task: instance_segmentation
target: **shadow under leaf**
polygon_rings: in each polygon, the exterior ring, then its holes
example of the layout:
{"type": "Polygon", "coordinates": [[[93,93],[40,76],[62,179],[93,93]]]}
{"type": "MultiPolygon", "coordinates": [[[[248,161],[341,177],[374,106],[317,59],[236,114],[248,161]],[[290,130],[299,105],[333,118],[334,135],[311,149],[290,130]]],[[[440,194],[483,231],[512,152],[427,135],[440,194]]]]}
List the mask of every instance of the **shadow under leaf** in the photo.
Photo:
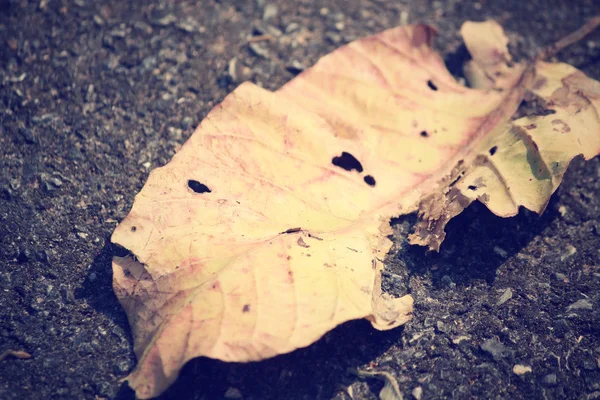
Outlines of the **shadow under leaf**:
{"type": "Polygon", "coordinates": [[[474,280],[481,280],[493,285],[499,267],[525,247],[558,216],[557,207],[559,197],[553,196],[545,212],[541,216],[522,207],[516,217],[502,218],[492,214],[482,203],[474,202],[461,214],[450,221],[446,228],[447,235],[439,253],[431,252],[422,247],[409,245],[407,238],[416,221],[415,214],[392,220],[395,246],[388,256],[387,269],[387,281],[384,274],[384,288],[398,284],[389,282],[399,275],[406,283],[411,275],[425,276],[429,274],[434,290],[449,287],[471,285],[474,280]]]}

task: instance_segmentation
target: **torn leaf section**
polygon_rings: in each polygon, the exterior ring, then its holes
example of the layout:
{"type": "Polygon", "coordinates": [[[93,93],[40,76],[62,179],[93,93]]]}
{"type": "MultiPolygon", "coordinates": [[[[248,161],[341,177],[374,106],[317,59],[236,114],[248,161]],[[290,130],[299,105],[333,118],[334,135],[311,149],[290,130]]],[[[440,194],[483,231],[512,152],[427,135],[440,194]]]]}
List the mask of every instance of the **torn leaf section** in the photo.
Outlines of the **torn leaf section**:
{"type": "MultiPolygon", "coordinates": [[[[568,64],[554,64],[538,61],[535,65],[535,74],[532,79],[527,81],[528,96],[537,96],[543,103],[546,110],[542,115],[532,115],[515,120],[495,135],[491,135],[478,146],[478,154],[472,162],[466,165],[458,176],[451,175],[440,182],[440,192],[425,197],[419,208],[420,219],[411,238],[411,243],[428,246],[433,250],[438,250],[445,235],[444,228],[447,222],[474,200],[479,200],[497,215],[504,217],[516,215],[520,205],[538,213],[543,212],[552,194],[556,191],[571,160],[580,154],[588,159],[600,153],[600,84],[568,64]]],[[[470,35],[472,49],[482,57],[473,57],[478,69],[474,76],[478,85],[491,85],[493,81],[484,79],[502,70],[504,41],[498,34],[488,38],[477,38],[472,31],[475,25],[470,22],[462,32],[470,35]],[[483,63],[486,52],[481,50],[489,39],[490,43],[497,43],[496,50],[490,53],[494,62],[483,63]]],[[[494,32],[494,24],[485,23],[494,32]]]]}
{"type": "Polygon", "coordinates": [[[438,251],[446,236],[445,229],[446,224],[453,218],[462,212],[472,201],[472,200],[462,194],[460,190],[451,186],[446,192],[431,194],[424,198],[419,205],[419,220],[414,228],[414,233],[409,236],[410,243],[423,246],[427,246],[432,250],[438,251]]]}
{"type": "Polygon", "coordinates": [[[514,79],[520,75],[526,67],[524,64],[517,64],[513,62],[507,47],[509,41],[502,28],[497,22],[491,20],[483,22],[466,21],[461,28],[461,33],[472,59],[465,64],[464,71],[470,86],[475,88],[503,90],[514,86],[516,82],[514,79]]]}
{"type": "Polygon", "coordinates": [[[489,168],[473,171],[460,187],[465,192],[464,187],[478,181],[484,186],[490,188],[472,194],[471,197],[487,194],[487,198],[482,201],[490,210],[500,216],[515,215],[521,205],[538,213],[543,212],[551,196],[558,187],[571,160],[580,154],[588,159],[600,153],[600,121],[597,114],[600,109],[600,84],[574,68],[565,64],[551,64],[538,62],[532,92],[544,101],[547,109],[554,112],[545,115],[524,117],[514,121],[493,143],[498,149],[493,156],[487,157],[489,168]],[[513,206],[511,207],[503,194],[510,196],[513,206]]]}
{"type": "Polygon", "coordinates": [[[412,318],[414,300],[409,294],[399,298],[394,298],[388,294],[381,291],[381,272],[384,266],[379,260],[373,259],[374,268],[379,272],[375,274],[374,292],[372,298],[372,308],[374,311],[372,315],[366,318],[372,323],[373,327],[379,330],[388,330],[404,324],[412,318]]]}

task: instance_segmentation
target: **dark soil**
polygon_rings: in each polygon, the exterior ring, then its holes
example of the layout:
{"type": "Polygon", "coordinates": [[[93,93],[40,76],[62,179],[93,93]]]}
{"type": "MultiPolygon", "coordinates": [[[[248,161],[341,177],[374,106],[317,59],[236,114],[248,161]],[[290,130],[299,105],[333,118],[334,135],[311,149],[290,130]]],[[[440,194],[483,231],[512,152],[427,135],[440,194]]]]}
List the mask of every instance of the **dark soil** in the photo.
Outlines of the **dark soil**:
{"type": "MultiPolygon", "coordinates": [[[[600,9],[598,0],[425,1],[421,0],[233,1],[0,0],[0,343],[0,350],[24,350],[33,356],[27,360],[10,357],[0,362],[0,399],[133,399],[133,392],[119,382],[135,364],[128,323],[111,289],[111,231],[127,212],[151,169],[166,163],[211,108],[244,79],[274,90],[301,70],[344,42],[406,22],[429,22],[441,30],[437,44],[454,67],[461,53],[458,29],[466,19],[496,18],[504,23],[516,52],[525,55],[579,27],[600,9]],[[248,44],[248,37],[269,34],[275,39],[248,44]],[[236,59],[237,67],[229,69],[231,59],[236,59]]],[[[473,206],[451,223],[441,254],[426,254],[421,248],[408,248],[405,238],[414,217],[395,221],[396,246],[388,261],[385,287],[396,294],[408,290],[416,299],[415,318],[405,327],[384,333],[375,331],[363,320],[342,325],[311,347],[264,362],[241,365],[202,359],[191,361],[163,399],[350,399],[376,399],[382,382],[360,380],[346,370],[370,366],[396,375],[405,397],[440,398],[600,398],[600,158],[585,163],[576,159],[542,217],[524,211],[512,220],[494,217],[482,206],[473,206]],[[512,372],[516,364],[530,365],[532,372],[520,376],[512,372]]],[[[600,36],[600,31],[558,55],[558,59],[575,65],[594,78],[600,79],[600,36]]]]}

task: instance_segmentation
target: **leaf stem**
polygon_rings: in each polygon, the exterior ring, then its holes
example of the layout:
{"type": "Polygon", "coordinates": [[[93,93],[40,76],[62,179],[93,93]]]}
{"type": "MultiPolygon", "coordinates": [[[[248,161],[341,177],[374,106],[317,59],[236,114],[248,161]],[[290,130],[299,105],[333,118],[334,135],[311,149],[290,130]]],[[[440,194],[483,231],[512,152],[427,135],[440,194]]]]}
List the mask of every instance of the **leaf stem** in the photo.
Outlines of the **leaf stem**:
{"type": "Polygon", "coordinates": [[[544,60],[554,56],[560,51],[565,48],[577,42],[594,31],[600,24],[600,15],[597,15],[591,19],[577,30],[564,37],[553,44],[543,49],[538,56],[538,60],[544,60]]]}

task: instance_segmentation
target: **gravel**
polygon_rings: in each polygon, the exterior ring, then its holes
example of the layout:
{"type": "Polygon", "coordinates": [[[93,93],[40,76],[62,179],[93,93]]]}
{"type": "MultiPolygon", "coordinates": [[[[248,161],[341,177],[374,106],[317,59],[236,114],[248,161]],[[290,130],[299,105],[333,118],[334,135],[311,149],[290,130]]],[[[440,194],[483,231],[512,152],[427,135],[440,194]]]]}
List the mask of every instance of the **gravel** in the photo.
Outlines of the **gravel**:
{"type": "MultiPolygon", "coordinates": [[[[132,391],[119,381],[135,366],[131,334],[125,316],[111,289],[111,257],[117,250],[108,241],[116,223],[124,217],[152,168],[166,164],[204,116],[244,79],[274,90],[342,43],[406,22],[428,22],[440,28],[437,44],[455,74],[462,56],[458,31],[463,20],[494,18],[505,24],[515,52],[524,56],[577,28],[600,9],[598,0],[466,1],[379,0],[267,1],[183,1],[0,0],[0,299],[0,349],[29,352],[31,359],[8,357],[0,362],[0,399],[134,399],[132,391]]],[[[348,387],[357,399],[376,399],[383,382],[362,380],[348,373],[348,368],[372,368],[394,374],[406,398],[541,398],[596,398],[600,396],[600,245],[600,160],[576,160],[570,165],[563,184],[540,217],[524,210],[515,218],[501,220],[476,203],[448,225],[448,237],[439,254],[428,254],[405,243],[414,215],[393,221],[395,247],[388,257],[384,286],[391,293],[411,292],[416,301],[415,319],[404,327],[388,332],[375,332],[365,320],[344,324],[310,347],[260,363],[228,364],[202,358],[186,364],[180,378],[161,398],[166,399],[348,399],[348,387]],[[516,364],[532,368],[525,373],[512,372],[516,364]]],[[[558,57],[600,80],[600,32],[560,53],[558,57]]]]}

